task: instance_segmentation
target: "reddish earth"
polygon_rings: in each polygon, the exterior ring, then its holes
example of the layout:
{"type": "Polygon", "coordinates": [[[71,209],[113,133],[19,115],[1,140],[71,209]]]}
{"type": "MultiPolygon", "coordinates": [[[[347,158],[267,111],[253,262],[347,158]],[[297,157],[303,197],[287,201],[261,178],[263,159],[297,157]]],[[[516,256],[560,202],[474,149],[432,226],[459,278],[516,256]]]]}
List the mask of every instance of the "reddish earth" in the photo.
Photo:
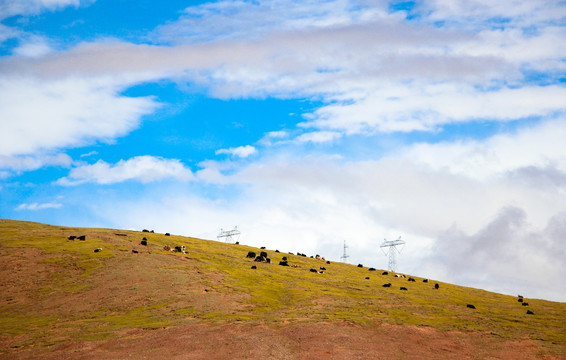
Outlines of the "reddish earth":
{"type": "Polygon", "coordinates": [[[442,332],[431,328],[393,325],[380,325],[375,327],[320,323],[292,325],[275,329],[263,326],[194,324],[154,330],[130,330],[119,338],[100,342],[71,342],[49,348],[19,350],[15,353],[5,353],[2,359],[107,359],[257,359],[261,358],[276,359],[537,359],[565,359],[560,356],[541,355],[539,346],[532,340],[506,341],[492,335],[473,332],[442,332]]]}

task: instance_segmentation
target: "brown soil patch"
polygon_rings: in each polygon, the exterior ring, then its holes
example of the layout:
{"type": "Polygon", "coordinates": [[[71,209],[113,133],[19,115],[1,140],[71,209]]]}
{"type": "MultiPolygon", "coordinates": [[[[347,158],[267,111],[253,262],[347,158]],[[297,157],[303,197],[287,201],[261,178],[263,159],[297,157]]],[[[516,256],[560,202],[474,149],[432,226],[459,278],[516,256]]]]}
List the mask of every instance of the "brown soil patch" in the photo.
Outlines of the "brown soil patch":
{"type": "Polygon", "coordinates": [[[539,345],[532,340],[506,341],[492,335],[468,332],[442,332],[431,328],[393,325],[361,326],[346,324],[334,324],[321,323],[292,325],[276,329],[258,325],[224,325],[194,324],[154,330],[131,330],[117,339],[96,342],[88,341],[78,342],[74,341],[49,348],[32,349],[4,354],[4,359],[111,359],[254,359],[258,358],[281,359],[477,359],[559,359],[564,357],[547,355],[541,356],[539,345]]]}

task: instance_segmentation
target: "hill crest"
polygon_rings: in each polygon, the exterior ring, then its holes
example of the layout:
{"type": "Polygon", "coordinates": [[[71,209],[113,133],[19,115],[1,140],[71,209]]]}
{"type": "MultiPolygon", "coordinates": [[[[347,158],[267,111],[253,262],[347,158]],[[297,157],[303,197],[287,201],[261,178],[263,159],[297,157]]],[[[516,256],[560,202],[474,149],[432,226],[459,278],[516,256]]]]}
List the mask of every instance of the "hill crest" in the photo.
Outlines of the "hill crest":
{"type": "MultiPolygon", "coordinates": [[[[275,358],[305,358],[305,346],[323,346],[332,350],[330,356],[325,349],[312,359],[361,353],[386,354],[410,357],[436,353],[433,346],[445,346],[445,357],[457,357],[482,347],[488,356],[504,357],[515,352],[504,350],[511,344],[529,354],[557,357],[565,355],[566,337],[565,333],[566,304],[534,299],[523,299],[530,304],[526,307],[515,297],[433,281],[425,282],[419,276],[397,277],[393,274],[348,264],[327,262],[320,259],[246,246],[165,234],[109,229],[63,227],[10,220],[0,220],[0,254],[3,266],[0,272],[0,342],[3,356],[8,358],[44,357],[63,358],[74,351],[82,354],[89,345],[103,353],[109,344],[117,344],[116,352],[143,347],[161,348],[165,354],[174,355],[159,339],[193,336],[207,346],[232,351],[237,344],[255,344],[275,358]],[[408,338],[421,344],[423,349],[407,344],[400,348],[394,340],[399,337],[408,338]],[[270,263],[246,257],[250,251],[259,255],[263,250],[267,253],[270,263]],[[177,246],[185,246],[186,253],[170,251],[177,246]],[[274,346],[259,345],[266,339],[274,340],[274,346]],[[85,234],[85,240],[68,238],[85,234]],[[285,260],[290,266],[278,265],[285,260]],[[527,316],[527,309],[535,314],[527,316]]],[[[198,355],[203,349],[196,346],[189,353],[198,355]]],[[[244,353],[239,353],[239,358],[250,358],[244,353]]]]}

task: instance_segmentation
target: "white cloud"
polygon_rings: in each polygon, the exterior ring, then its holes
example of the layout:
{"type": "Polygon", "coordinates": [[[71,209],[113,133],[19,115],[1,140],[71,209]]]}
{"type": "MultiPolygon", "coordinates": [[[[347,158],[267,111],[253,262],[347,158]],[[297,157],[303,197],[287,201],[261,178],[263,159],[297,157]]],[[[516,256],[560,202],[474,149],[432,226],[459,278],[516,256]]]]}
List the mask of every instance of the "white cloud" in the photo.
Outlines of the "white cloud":
{"type": "Polygon", "coordinates": [[[53,50],[45,39],[35,36],[34,36],[27,39],[21,43],[18,47],[13,50],[13,54],[17,56],[30,57],[38,57],[46,55],[52,52],[53,50]]]}
{"type": "Polygon", "coordinates": [[[249,145],[244,145],[246,146],[241,146],[233,148],[221,149],[217,150],[214,154],[226,154],[239,157],[242,158],[246,158],[257,153],[257,149],[253,146],[249,145]]]}
{"type": "Polygon", "coordinates": [[[566,144],[562,141],[566,136],[566,125],[562,117],[555,120],[542,122],[537,125],[526,126],[511,134],[498,134],[484,141],[473,140],[430,144],[423,143],[411,146],[400,152],[398,156],[424,164],[434,169],[446,170],[454,174],[461,174],[473,179],[485,180],[491,178],[504,176],[509,173],[532,166],[539,168],[551,167],[566,173],[566,144]]]}
{"type": "Polygon", "coordinates": [[[339,138],[343,135],[337,132],[325,131],[317,131],[319,132],[314,132],[302,134],[297,137],[295,141],[301,142],[305,142],[320,143],[329,142],[339,138]]]}
{"type": "Polygon", "coordinates": [[[7,40],[7,39],[14,38],[22,34],[23,33],[19,30],[14,28],[6,26],[0,23],[0,44],[7,40]]]}
{"type": "Polygon", "coordinates": [[[285,138],[289,136],[289,133],[286,131],[272,131],[268,133],[267,134],[266,136],[270,138],[275,139],[285,138]]]}
{"type": "Polygon", "coordinates": [[[15,1],[4,1],[0,2],[0,19],[4,19],[16,15],[30,15],[37,14],[43,11],[50,10],[55,10],[70,6],[78,7],[81,4],[89,4],[94,2],[96,0],[29,0],[19,0],[15,1]]]}
{"type": "Polygon", "coordinates": [[[386,15],[383,8],[363,6],[362,2],[340,0],[336,1],[318,0],[292,1],[274,0],[267,2],[232,1],[220,1],[193,6],[186,9],[182,17],[175,22],[159,27],[156,32],[160,37],[173,42],[194,42],[231,39],[244,39],[257,38],[274,31],[283,31],[290,32],[299,30],[320,28],[334,26],[341,26],[354,22],[362,22],[386,15]]]}
{"type": "MultiPolygon", "coordinates": [[[[0,66],[0,71],[45,79],[59,78],[70,73],[93,79],[108,77],[120,79],[118,86],[122,88],[141,82],[167,78],[204,85],[212,95],[223,98],[256,96],[295,97],[315,97],[327,104],[311,114],[306,124],[322,131],[334,130],[348,134],[381,131],[430,131],[451,122],[471,122],[483,119],[498,121],[511,121],[530,116],[537,117],[564,110],[561,100],[565,91],[563,86],[534,86],[525,81],[522,70],[543,68],[550,71],[564,68],[565,49],[553,45],[566,35],[564,28],[555,25],[537,28],[537,32],[527,33],[515,28],[502,30],[486,27],[483,31],[471,32],[454,27],[443,29],[419,21],[407,22],[402,16],[389,14],[381,7],[357,6],[350,2],[314,1],[291,9],[283,2],[264,3],[220,2],[189,8],[187,12],[201,17],[190,16],[165,26],[174,30],[170,35],[182,43],[186,40],[182,34],[188,24],[199,23],[198,31],[219,25],[218,18],[230,19],[213,37],[242,32],[236,41],[193,42],[206,40],[194,34],[190,45],[168,46],[136,45],[112,41],[84,44],[65,52],[33,59],[10,59],[0,66]],[[266,21],[259,37],[249,35],[249,24],[254,20],[266,21]],[[248,14],[267,14],[275,9],[282,10],[271,18],[256,17],[248,14]]],[[[114,89],[97,89],[108,95],[109,105],[116,106],[127,101],[138,101],[138,106],[146,105],[134,117],[151,111],[152,99],[132,99],[118,96],[114,89]]]]}
{"type": "Polygon", "coordinates": [[[24,210],[34,211],[48,209],[58,209],[62,207],[62,204],[58,203],[50,202],[52,203],[23,203],[18,206],[15,210],[19,211],[24,210]]]}
{"type": "Polygon", "coordinates": [[[89,157],[95,155],[99,154],[98,153],[97,151],[91,151],[87,153],[85,153],[80,155],[81,159],[83,157],[89,157]]]}
{"type": "Polygon", "coordinates": [[[264,146],[271,146],[277,144],[279,144],[290,141],[287,139],[290,137],[290,133],[287,131],[281,130],[279,131],[271,131],[264,135],[264,137],[259,140],[258,143],[264,146]]]}
{"type": "Polygon", "coordinates": [[[138,156],[127,160],[121,160],[115,164],[110,164],[100,160],[96,163],[91,165],[83,165],[72,169],[68,177],[62,178],[57,181],[57,184],[67,186],[78,185],[83,183],[92,182],[100,184],[111,184],[118,183],[130,180],[134,180],[146,183],[162,180],[169,180],[173,179],[183,181],[192,181],[194,177],[190,169],[186,168],[179,160],[173,159],[166,159],[150,156],[138,156]]]}
{"type": "Polygon", "coordinates": [[[109,78],[86,79],[69,77],[50,81],[42,81],[32,78],[10,77],[0,79],[0,125],[2,129],[0,133],[0,155],[8,156],[22,154],[33,154],[42,151],[81,146],[98,141],[110,141],[119,136],[125,135],[139,125],[140,117],[151,112],[157,108],[157,103],[151,98],[132,98],[118,95],[120,87],[109,78]]]}
{"type": "Polygon", "coordinates": [[[505,0],[496,2],[481,0],[455,0],[449,1],[435,0],[419,3],[417,8],[422,14],[426,14],[425,19],[429,21],[445,21],[450,25],[466,26],[472,29],[489,25],[496,27],[501,24],[508,26],[528,27],[541,22],[554,22],[561,21],[564,16],[564,3],[553,1],[537,1],[527,2],[519,0],[505,0]]]}
{"type": "Polygon", "coordinates": [[[531,86],[515,89],[504,88],[491,91],[483,91],[472,87],[453,84],[432,85],[428,84],[401,85],[393,83],[379,88],[369,89],[364,97],[348,104],[341,103],[324,106],[316,110],[302,126],[338,130],[348,133],[431,131],[447,124],[482,120],[507,122],[527,118],[553,115],[557,112],[566,113],[566,107],[563,100],[566,96],[566,88],[559,86],[531,86]]]}
{"type": "Polygon", "coordinates": [[[0,155],[0,169],[10,170],[12,172],[19,172],[36,170],[43,167],[50,166],[70,167],[72,163],[72,159],[66,154],[57,154],[53,155],[45,154],[38,154],[40,155],[28,156],[10,156],[0,155]]]}

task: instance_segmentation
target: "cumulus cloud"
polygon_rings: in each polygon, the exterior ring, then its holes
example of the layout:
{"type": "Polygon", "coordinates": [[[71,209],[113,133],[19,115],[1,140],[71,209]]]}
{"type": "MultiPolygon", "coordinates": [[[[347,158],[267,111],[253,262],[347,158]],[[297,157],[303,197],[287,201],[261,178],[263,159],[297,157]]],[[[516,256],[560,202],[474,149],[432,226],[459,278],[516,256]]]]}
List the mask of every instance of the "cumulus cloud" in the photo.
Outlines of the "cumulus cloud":
{"type": "Polygon", "coordinates": [[[432,276],[445,279],[456,284],[468,284],[472,286],[509,294],[525,293],[532,297],[561,299],[566,291],[566,285],[555,281],[554,276],[543,276],[547,274],[562,274],[566,269],[563,259],[566,255],[566,251],[562,241],[566,233],[566,213],[559,213],[550,218],[546,226],[540,229],[534,228],[529,224],[526,214],[522,209],[513,207],[503,208],[491,222],[474,234],[468,235],[455,227],[451,228],[440,234],[429,257],[424,261],[423,268],[432,276]],[[494,276],[498,278],[497,282],[489,280],[494,276]]]}
{"type": "Polygon", "coordinates": [[[242,158],[246,158],[257,153],[257,149],[253,146],[249,145],[244,145],[246,146],[241,146],[233,148],[221,149],[220,149],[215,152],[217,155],[220,154],[225,154],[234,156],[242,158]]]}
{"type": "Polygon", "coordinates": [[[129,132],[138,127],[141,117],[155,110],[158,105],[152,98],[132,98],[119,95],[120,88],[110,79],[63,78],[53,81],[43,81],[28,77],[4,77],[0,82],[0,116],[2,127],[0,134],[0,155],[6,156],[32,154],[42,151],[81,146],[98,141],[110,141],[129,132]]]}
{"type": "Polygon", "coordinates": [[[51,203],[23,203],[18,206],[15,210],[21,211],[22,210],[26,210],[33,211],[49,209],[58,209],[62,207],[62,204],[53,202],[49,202],[51,203]]]}
{"type": "Polygon", "coordinates": [[[193,179],[193,175],[190,169],[186,168],[179,160],[173,159],[166,159],[150,156],[139,156],[126,160],[121,160],[115,164],[110,164],[102,160],[90,165],[82,165],[72,169],[68,177],[60,178],[56,184],[67,186],[78,185],[83,183],[92,182],[99,184],[111,184],[118,183],[130,180],[135,180],[143,183],[147,183],[162,180],[168,180],[173,179],[183,181],[189,181],[193,179]]]}

